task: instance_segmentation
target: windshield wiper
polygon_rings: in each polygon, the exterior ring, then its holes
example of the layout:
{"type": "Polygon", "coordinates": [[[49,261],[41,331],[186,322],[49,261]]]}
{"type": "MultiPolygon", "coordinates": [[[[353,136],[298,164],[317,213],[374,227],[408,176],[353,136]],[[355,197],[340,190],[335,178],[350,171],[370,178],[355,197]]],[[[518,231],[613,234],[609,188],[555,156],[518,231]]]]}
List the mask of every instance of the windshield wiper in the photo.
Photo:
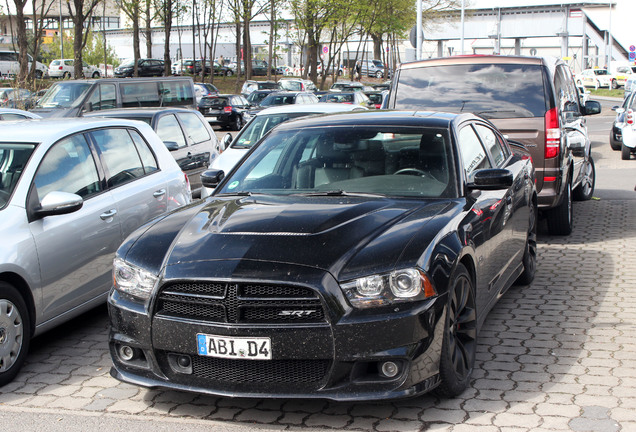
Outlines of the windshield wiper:
{"type": "Polygon", "coordinates": [[[252,192],[248,191],[241,191],[237,192],[232,192],[220,193],[215,196],[252,196],[252,192]]]}
{"type": "Polygon", "coordinates": [[[474,112],[474,114],[479,115],[483,114],[496,113],[515,113],[518,111],[516,110],[508,110],[503,109],[499,110],[487,110],[476,112],[474,112]]]}
{"type": "Polygon", "coordinates": [[[342,190],[332,190],[328,191],[311,192],[292,194],[294,195],[307,196],[311,197],[316,196],[350,196],[371,197],[383,197],[386,195],[380,194],[367,193],[353,192],[349,192],[342,190]]]}

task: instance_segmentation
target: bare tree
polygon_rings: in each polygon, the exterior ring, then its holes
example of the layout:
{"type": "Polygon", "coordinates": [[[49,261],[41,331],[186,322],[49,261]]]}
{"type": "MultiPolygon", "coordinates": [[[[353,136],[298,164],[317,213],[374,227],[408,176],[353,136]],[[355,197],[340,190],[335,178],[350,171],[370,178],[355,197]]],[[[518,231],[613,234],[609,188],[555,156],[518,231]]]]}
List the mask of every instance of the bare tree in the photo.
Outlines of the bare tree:
{"type": "Polygon", "coordinates": [[[73,43],[74,53],[74,77],[79,78],[84,77],[83,70],[83,62],[82,53],[87,41],[87,35],[90,31],[91,26],[90,19],[95,8],[101,0],[73,0],[73,8],[71,8],[70,0],[66,0],[68,11],[74,26],[74,39],[73,43]],[[88,20],[88,25],[85,24],[88,20]]]}
{"type": "Polygon", "coordinates": [[[164,29],[164,75],[170,75],[171,71],[170,46],[170,38],[173,20],[173,10],[174,0],[154,0],[155,9],[164,29]]]}
{"type": "Polygon", "coordinates": [[[142,0],[144,8],[143,18],[144,22],[144,31],[146,46],[146,58],[152,58],[152,29],[151,27],[153,19],[155,18],[152,7],[152,0],[142,0]]]}
{"type": "Polygon", "coordinates": [[[141,57],[140,50],[140,21],[141,7],[140,0],[117,0],[117,3],[127,16],[132,22],[133,38],[133,51],[134,63],[133,76],[138,77],[138,62],[141,57]]]}
{"type": "Polygon", "coordinates": [[[26,82],[28,74],[28,58],[27,54],[28,50],[28,44],[26,28],[26,24],[24,10],[28,0],[13,0],[16,11],[16,28],[18,52],[18,61],[19,65],[18,78],[18,85],[23,86],[26,82]]]}

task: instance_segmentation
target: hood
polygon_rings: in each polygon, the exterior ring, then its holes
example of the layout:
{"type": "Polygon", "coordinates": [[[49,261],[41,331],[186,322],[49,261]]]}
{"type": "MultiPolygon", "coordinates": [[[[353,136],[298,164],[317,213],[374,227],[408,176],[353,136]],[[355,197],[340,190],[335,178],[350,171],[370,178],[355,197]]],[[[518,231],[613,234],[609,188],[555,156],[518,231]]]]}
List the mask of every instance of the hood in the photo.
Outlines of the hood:
{"type": "Polygon", "coordinates": [[[44,118],[55,118],[76,117],[79,110],[78,108],[34,108],[30,110],[30,111],[39,115],[44,118]]]}
{"type": "Polygon", "coordinates": [[[223,170],[226,176],[233,168],[245,155],[248,151],[250,150],[246,148],[242,149],[237,149],[230,147],[224,151],[216,158],[212,161],[211,168],[215,169],[219,169],[223,170]]]}
{"type": "MultiPolygon", "coordinates": [[[[350,197],[251,197],[216,198],[200,208],[180,230],[163,260],[165,265],[169,265],[218,260],[253,261],[282,263],[319,268],[338,276],[344,267],[366,248],[375,248],[374,252],[365,251],[362,255],[375,268],[391,268],[397,263],[406,247],[414,236],[420,236],[423,226],[450,205],[448,201],[402,200],[350,197]]],[[[161,230],[161,224],[157,224],[146,233],[152,236],[153,229],[161,230]]],[[[355,261],[357,268],[366,267],[359,259],[355,261]]],[[[427,243],[419,238],[423,249],[427,243]]]]}

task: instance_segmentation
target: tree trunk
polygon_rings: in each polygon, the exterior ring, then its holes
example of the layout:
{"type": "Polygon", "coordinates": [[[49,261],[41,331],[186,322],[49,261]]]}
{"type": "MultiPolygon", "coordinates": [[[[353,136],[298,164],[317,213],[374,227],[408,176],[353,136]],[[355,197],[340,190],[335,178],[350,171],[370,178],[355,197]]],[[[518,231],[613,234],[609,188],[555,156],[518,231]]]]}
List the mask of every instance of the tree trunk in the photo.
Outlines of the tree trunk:
{"type": "Polygon", "coordinates": [[[382,51],[382,35],[374,34],[375,33],[370,33],[373,43],[373,51],[374,55],[373,59],[383,60],[382,51]]]}
{"type": "MultiPolygon", "coordinates": [[[[74,75],[75,79],[80,79],[84,78],[83,70],[82,65],[83,61],[82,56],[83,27],[84,26],[74,21],[74,38],[73,42],[74,56],[74,75]]],[[[76,16],[81,16],[81,10],[76,10],[76,16]]]]}
{"type": "Polygon", "coordinates": [[[170,38],[172,23],[172,0],[166,0],[165,3],[164,17],[165,21],[165,31],[164,54],[164,75],[168,77],[171,73],[170,45],[170,38]]]}
{"type": "Polygon", "coordinates": [[[140,50],[140,32],[139,23],[140,17],[138,5],[135,5],[133,12],[133,39],[134,63],[133,76],[138,77],[138,62],[141,57],[140,50]]]}
{"type": "Polygon", "coordinates": [[[270,0],[270,31],[268,45],[268,62],[267,79],[271,80],[272,76],[273,54],[274,38],[277,26],[275,22],[275,0],[270,0]]]}
{"type": "Polygon", "coordinates": [[[22,87],[26,82],[28,74],[28,56],[27,58],[28,47],[26,27],[24,12],[25,3],[16,1],[16,17],[17,33],[18,57],[19,69],[17,77],[18,85],[22,87]]]}
{"type": "Polygon", "coordinates": [[[244,28],[243,33],[243,38],[244,42],[243,47],[243,54],[245,69],[245,79],[247,80],[252,78],[252,62],[251,43],[250,30],[251,0],[243,0],[243,24],[244,28]]]}
{"type": "Polygon", "coordinates": [[[151,23],[152,19],[151,10],[151,0],[145,0],[145,24],[146,24],[145,28],[146,50],[146,58],[152,58],[152,36],[151,23]]]}

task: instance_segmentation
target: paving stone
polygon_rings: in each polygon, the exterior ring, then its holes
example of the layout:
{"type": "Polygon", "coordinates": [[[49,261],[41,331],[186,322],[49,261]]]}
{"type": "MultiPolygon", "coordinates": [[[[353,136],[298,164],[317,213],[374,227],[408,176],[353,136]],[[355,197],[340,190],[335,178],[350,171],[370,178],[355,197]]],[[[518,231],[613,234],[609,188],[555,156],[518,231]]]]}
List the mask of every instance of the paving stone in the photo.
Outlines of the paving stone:
{"type": "Polygon", "coordinates": [[[342,428],[344,427],[352,420],[350,416],[346,415],[331,415],[318,413],[316,414],[311,414],[305,421],[305,425],[311,427],[319,427],[342,428]]]}
{"type": "Polygon", "coordinates": [[[258,409],[248,409],[241,412],[236,416],[236,420],[244,422],[271,423],[275,422],[281,415],[280,411],[273,411],[258,409]]]}

